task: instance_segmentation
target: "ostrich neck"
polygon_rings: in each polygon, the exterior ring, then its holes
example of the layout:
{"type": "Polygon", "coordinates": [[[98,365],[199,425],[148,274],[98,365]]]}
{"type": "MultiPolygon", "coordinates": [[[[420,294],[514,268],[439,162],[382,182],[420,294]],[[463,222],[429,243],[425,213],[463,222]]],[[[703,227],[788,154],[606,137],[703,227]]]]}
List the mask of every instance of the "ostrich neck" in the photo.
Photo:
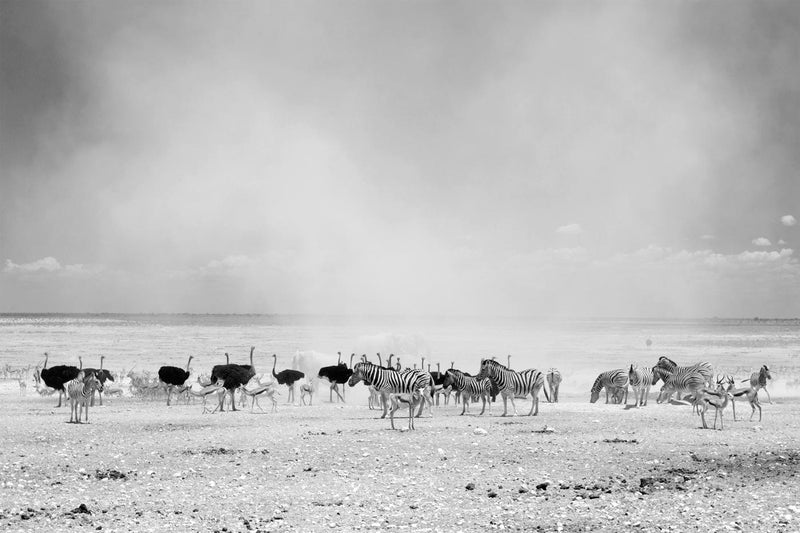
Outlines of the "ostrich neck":
{"type": "Polygon", "coordinates": [[[191,355],[187,361],[186,372],[189,372],[190,363],[192,358],[191,355]]]}
{"type": "Polygon", "coordinates": [[[272,372],[273,376],[277,378],[276,369],[276,364],[277,360],[276,356],[273,356],[273,367],[272,372]]]}

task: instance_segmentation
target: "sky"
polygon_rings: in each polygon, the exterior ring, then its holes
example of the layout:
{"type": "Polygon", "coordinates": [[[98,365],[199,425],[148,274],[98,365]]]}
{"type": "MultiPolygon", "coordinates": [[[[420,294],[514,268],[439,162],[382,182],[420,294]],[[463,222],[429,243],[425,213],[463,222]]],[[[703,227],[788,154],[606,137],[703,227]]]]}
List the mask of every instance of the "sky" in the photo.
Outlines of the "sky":
{"type": "Polygon", "coordinates": [[[411,1],[52,2],[0,0],[0,312],[149,312],[370,314],[568,317],[800,317],[800,3],[789,1],[539,1],[411,1]]]}

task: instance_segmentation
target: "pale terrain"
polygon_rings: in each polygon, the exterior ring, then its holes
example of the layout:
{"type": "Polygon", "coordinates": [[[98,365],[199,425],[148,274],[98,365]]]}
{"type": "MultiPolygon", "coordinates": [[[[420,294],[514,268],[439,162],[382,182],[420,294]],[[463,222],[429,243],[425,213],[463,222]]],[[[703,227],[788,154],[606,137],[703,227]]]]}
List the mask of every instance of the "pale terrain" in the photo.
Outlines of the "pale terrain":
{"type": "MultiPolygon", "coordinates": [[[[800,403],[797,398],[775,397],[771,406],[762,394],[763,422],[750,422],[747,403],[737,403],[738,422],[727,408],[724,431],[703,430],[689,406],[656,404],[653,392],[648,407],[625,409],[620,405],[588,404],[588,394],[563,394],[560,404],[541,403],[539,416],[501,418],[502,403],[494,405],[493,416],[459,415],[461,406],[443,406],[416,421],[416,431],[395,431],[350,390],[347,404],[331,404],[319,394],[310,408],[280,403],[277,413],[248,411],[202,414],[200,403],[172,405],[129,398],[107,398],[104,406],[90,409],[90,424],[70,425],[68,408],[55,409],[56,397],[40,397],[31,389],[24,397],[7,382],[0,384],[3,412],[0,422],[0,531],[462,531],[508,530],[531,531],[800,531],[800,403]]],[[[530,402],[518,402],[519,413],[527,413],[530,402]]],[[[395,424],[406,427],[402,417],[395,424]]]]}

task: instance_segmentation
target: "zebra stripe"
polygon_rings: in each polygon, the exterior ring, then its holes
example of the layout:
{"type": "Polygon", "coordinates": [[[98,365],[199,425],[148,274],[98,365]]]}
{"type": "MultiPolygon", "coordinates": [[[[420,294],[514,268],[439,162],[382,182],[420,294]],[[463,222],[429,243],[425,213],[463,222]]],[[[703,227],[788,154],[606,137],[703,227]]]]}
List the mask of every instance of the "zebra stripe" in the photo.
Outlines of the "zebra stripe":
{"type": "MultiPolygon", "coordinates": [[[[431,382],[430,374],[417,370],[408,370],[400,372],[384,368],[369,362],[359,362],[353,369],[353,374],[348,381],[349,386],[354,386],[360,381],[368,382],[383,396],[387,399],[390,394],[411,394],[429,386],[431,382]]],[[[384,400],[384,409],[381,418],[385,418],[388,408],[388,402],[384,400]]]]}
{"type": "Polygon", "coordinates": [[[70,415],[70,422],[81,424],[82,408],[85,408],[86,418],[88,424],[88,412],[91,398],[95,390],[102,391],[103,389],[102,383],[98,380],[95,372],[90,372],[86,375],[82,370],[76,378],[68,382],[64,386],[65,390],[70,401],[71,410],[70,415]]]}
{"type": "Polygon", "coordinates": [[[507,416],[507,401],[510,397],[515,417],[517,413],[514,397],[527,397],[528,393],[532,395],[532,405],[528,416],[538,415],[538,393],[543,387],[546,400],[550,399],[545,383],[544,373],[535,369],[530,369],[519,372],[513,371],[496,361],[491,359],[482,359],[480,372],[475,378],[481,380],[488,377],[494,381],[503,397],[504,405],[504,413],[500,416],[507,416]]]}
{"type": "Polygon", "coordinates": [[[562,378],[560,371],[556,369],[552,368],[547,371],[546,377],[547,383],[550,390],[550,398],[553,403],[558,403],[558,394],[562,378]]]}
{"type": "Polygon", "coordinates": [[[675,373],[666,375],[661,372],[664,384],[656,402],[661,403],[669,400],[673,393],[687,393],[694,396],[698,391],[706,386],[706,379],[702,373],[692,368],[684,368],[678,367],[675,373]]]}
{"type": "Polygon", "coordinates": [[[606,403],[609,403],[609,392],[616,392],[616,389],[624,389],[624,402],[627,403],[628,388],[628,373],[623,369],[614,369],[600,373],[594,383],[591,389],[590,399],[590,403],[595,403],[599,398],[600,391],[605,387],[606,393],[606,403]]]}
{"type": "Polygon", "coordinates": [[[460,371],[455,369],[451,369],[446,371],[443,384],[444,388],[452,385],[455,389],[460,392],[463,399],[462,416],[469,408],[469,402],[472,397],[479,397],[482,401],[482,411],[478,414],[483,416],[488,399],[489,407],[489,413],[491,416],[491,381],[487,378],[480,380],[474,377],[465,375],[460,371]]]}
{"type": "Polygon", "coordinates": [[[687,367],[683,367],[679,366],[673,361],[667,357],[661,356],[656,365],[652,368],[653,372],[653,378],[652,385],[656,385],[659,379],[664,379],[664,372],[658,373],[656,369],[662,369],[668,374],[673,374],[679,371],[697,371],[703,376],[708,384],[712,383],[713,379],[713,366],[708,362],[700,362],[687,367]]]}
{"type": "Polygon", "coordinates": [[[645,368],[641,368],[631,365],[628,376],[629,378],[629,382],[634,391],[635,395],[636,405],[639,406],[647,405],[648,396],[653,378],[653,373],[651,369],[645,368]]]}

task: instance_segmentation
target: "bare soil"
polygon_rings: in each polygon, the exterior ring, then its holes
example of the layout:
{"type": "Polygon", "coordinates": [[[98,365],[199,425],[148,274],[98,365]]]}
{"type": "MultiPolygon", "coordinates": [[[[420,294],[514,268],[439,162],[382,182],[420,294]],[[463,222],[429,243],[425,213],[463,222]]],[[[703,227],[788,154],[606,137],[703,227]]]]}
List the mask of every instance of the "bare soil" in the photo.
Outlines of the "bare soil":
{"type": "MultiPolygon", "coordinates": [[[[739,403],[736,423],[726,409],[724,431],[704,430],[689,406],[651,404],[641,409],[589,403],[587,398],[568,397],[559,404],[541,403],[539,416],[499,417],[503,404],[495,405],[492,416],[460,415],[460,406],[441,406],[416,421],[416,431],[394,431],[359,399],[345,405],[316,401],[311,408],[281,404],[276,413],[241,411],[202,415],[200,403],[170,406],[126,398],[106,399],[106,406],[90,409],[90,424],[70,425],[68,408],[55,409],[56,397],[20,396],[4,389],[0,436],[0,531],[230,531],[316,531],[337,530],[482,531],[496,529],[527,531],[800,531],[800,403],[794,398],[774,398],[773,406],[765,402],[763,422],[748,422],[749,408],[739,403]]],[[[530,402],[518,402],[519,412],[527,412],[530,402]]],[[[406,427],[402,416],[396,426],[406,427]]]]}

